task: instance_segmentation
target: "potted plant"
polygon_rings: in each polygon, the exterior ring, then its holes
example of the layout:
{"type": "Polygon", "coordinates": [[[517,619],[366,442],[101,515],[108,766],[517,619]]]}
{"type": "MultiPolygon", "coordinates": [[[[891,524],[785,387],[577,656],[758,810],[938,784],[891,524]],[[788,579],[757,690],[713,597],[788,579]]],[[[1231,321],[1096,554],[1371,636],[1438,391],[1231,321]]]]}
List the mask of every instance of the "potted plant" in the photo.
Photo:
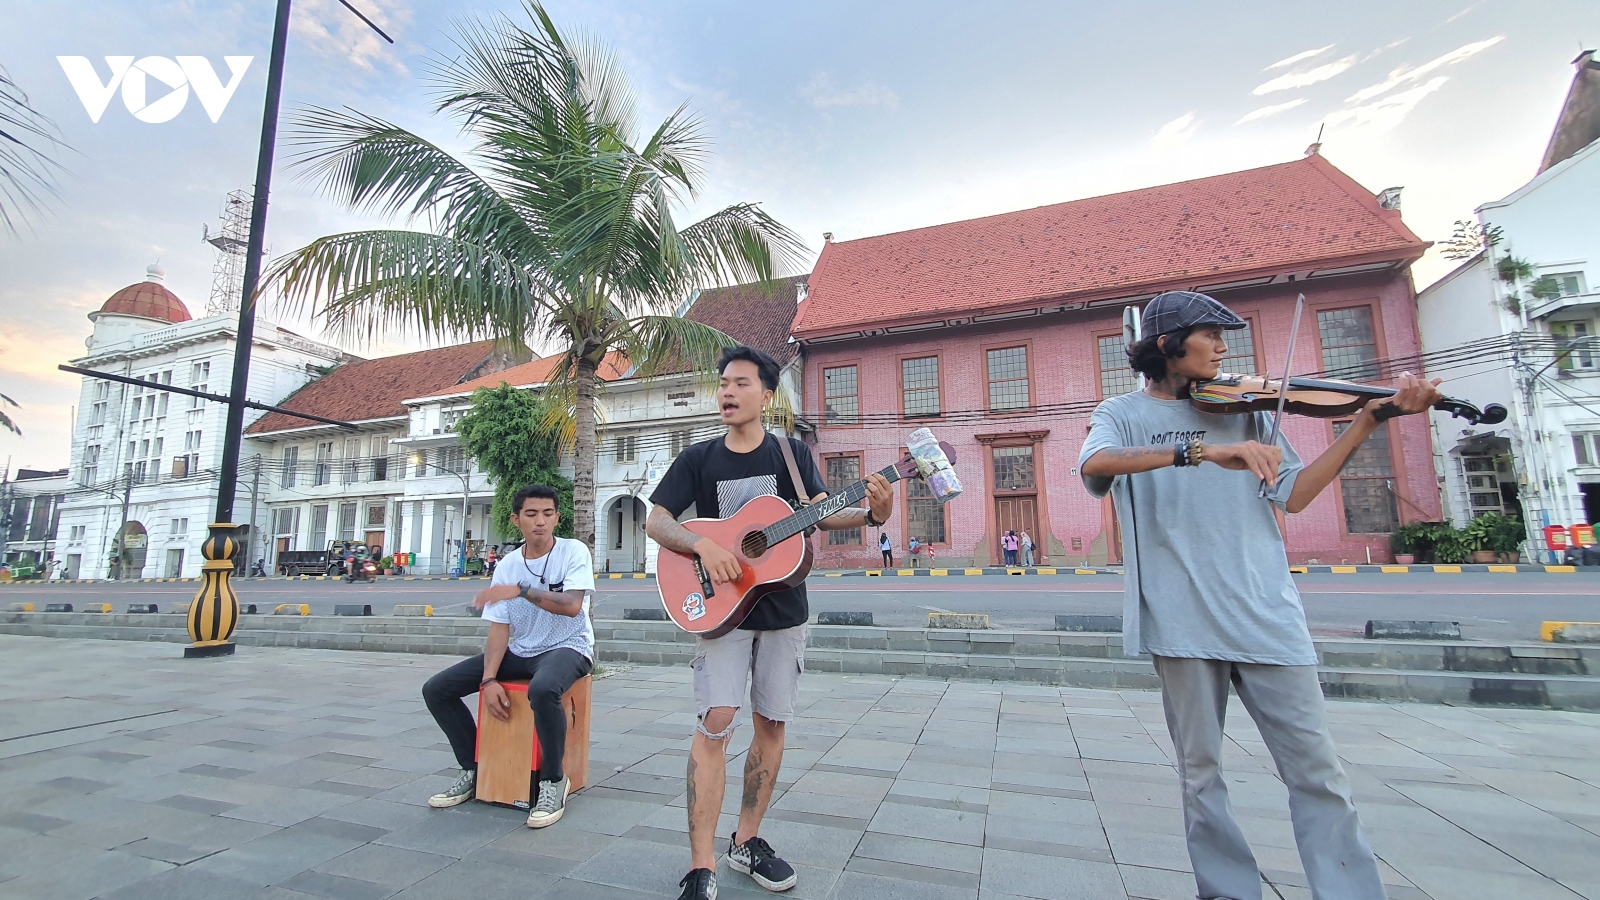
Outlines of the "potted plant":
{"type": "Polygon", "coordinates": [[[1402,565],[1409,565],[1415,563],[1415,552],[1417,540],[1417,524],[1398,526],[1390,536],[1391,551],[1396,563],[1402,565]]]}
{"type": "Polygon", "coordinates": [[[1526,539],[1526,529],[1522,519],[1511,516],[1501,516],[1489,535],[1487,549],[1495,553],[1499,561],[1514,564],[1520,562],[1522,545],[1526,539]]]}
{"type": "Polygon", "coordinates": [[[1462,541],[1470,552],[1471,563],[1491,563],[1495,561],[1495,551],[1489,547],[1490,536],[1497,524],[1497,520],[1504,517],[1496,513],[1484,513],[1472,519],[1461,532],[1462,541]]]}
{"type": "Polygon", "coordinates": [[[379,562],[379,567],[383,574],[388,575],[394,574],[394,559],[392,555],[388,555],[381,558],[379,562]]]}
{"type": "Polygon", "coordinates": [[[1446,523],[1438,523],[1433,532],[1433,555],[1435,562],[1445,564],[1457,564],[1465,562],[1470,558],[1471,552],[1464,536],[1463,532],[1446,523]]]}

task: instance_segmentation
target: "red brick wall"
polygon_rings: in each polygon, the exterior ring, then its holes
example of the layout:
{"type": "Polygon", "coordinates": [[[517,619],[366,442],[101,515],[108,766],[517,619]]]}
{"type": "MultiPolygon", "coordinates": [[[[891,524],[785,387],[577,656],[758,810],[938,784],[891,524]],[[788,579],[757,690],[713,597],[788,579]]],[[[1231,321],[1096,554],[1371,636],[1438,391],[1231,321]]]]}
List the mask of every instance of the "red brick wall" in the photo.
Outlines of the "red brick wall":
{"type": "MultiPolygon", "coordinates": [[[[1096,335],[1119,330],[1120,309],[1072,313],[1002,325],[960,327],[923,334],[807,347],[804,372],[804,412],[811,421],[822,422],[821,370],[852,361],[859,366],[861,412],[866,416],[900,413],[900,359],[907,356],[940,355],[941,408],[947,412],[987,407],[986,348],[1026,342],[1030,347],[1032,404],[1043,409],[1029,416],[988,416],[926,423],[956,450],[965,493],[948,506],[949,544],[937,549],[944,560],[998,561],[990,477],[979,435],[1046,431],[1038,472],[1041,528],[1051,539],[1035,534],[1040,565],[1099,563],[1118,554],[1106,505],[1090,496],[1073,470],[1088,426],[1088,410],[1050,408],[1079,401],[1097,402],[1101,397],[1096,335]]],[[[1307,301],[1296,358],[1296,372],[1321,370],[1316,310],[1365,304],[1373,307],[1381,358],[1418,352],[1414,296],[1408,274],[1401,273],[1230,292],[1218,297],[1253,323],[1258,371],[1281,375],[1297,289],[1306,291],[1307,301]]],[[[1291,561],[1362,562],[1390,560],[1386,535],[1348,535],[1337,481],[1302,513],[1289,517],[1288,545],[1291,561]]],[[[1426,416],[1394,420],[1391,453],[1402,521],[1441,517],[1426,416]]],[[[864,472],[892,465],[913,425],[868,424],[854,427],[820,427],[815,448],[820,458],[834,452],[863,453],[864,472]]],[[[828,547],[825,534],[814,538],[820,567],[877,566],[876,532],[866,531],[860,547],[828,547]]],[[[1305,460],[1313,459],[1333,441],[1329,421],[1289,416],[1286,434],[1305,460]]],[[[897,565],[905,554],[904,504],[899,503],[887,529],[896,546],[897,565]]]]}

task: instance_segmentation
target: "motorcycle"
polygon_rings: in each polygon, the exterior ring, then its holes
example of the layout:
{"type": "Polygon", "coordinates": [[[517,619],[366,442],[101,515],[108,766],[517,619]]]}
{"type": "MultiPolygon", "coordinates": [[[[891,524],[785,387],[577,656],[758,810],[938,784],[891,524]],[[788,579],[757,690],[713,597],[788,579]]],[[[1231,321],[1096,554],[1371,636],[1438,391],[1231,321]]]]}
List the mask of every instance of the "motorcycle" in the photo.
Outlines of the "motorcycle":
{"type": "Polygon", "coordinates": [[[377,571],[376,563],[369,559],[355,561],[349,566],[345,579],[349,584],[358,581],[375,582],[377,571]]]}

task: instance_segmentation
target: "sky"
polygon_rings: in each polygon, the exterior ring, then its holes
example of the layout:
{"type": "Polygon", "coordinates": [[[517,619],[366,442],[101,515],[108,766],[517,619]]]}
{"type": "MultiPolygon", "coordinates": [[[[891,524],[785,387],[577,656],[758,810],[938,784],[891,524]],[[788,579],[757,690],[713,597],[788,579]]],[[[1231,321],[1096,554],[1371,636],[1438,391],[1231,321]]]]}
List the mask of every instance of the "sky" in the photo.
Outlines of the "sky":
{"type": "MultiPolygon", "coordinates": [[[[550,0],[546,7],[563,31],[597,39],[616,52],[640,100],[641,122],[650,127],[684,103],[702,116],[713,145],[703,189],[684,213],[684,222],[735,202],[758,202],[820,252],[824,231],[846,240],[1299,159],[1322,127],[1323,155],[1372,191],[1403,185],[1403,218],[1423,239],[1441,241],[1479,205],[1506,195],[1534,176],[1572,74],[1571,59],[1600,40],[1600,6],[1581,0],[1424,0],[1298,4],[1254,2],[959,2],[894,0],[757,3],[730,0],[550,0]]],[[[192,0],[55,4],[0,0],[0,63],[61,133],[59,192],[15,235],[0,232],[0,392],[14,399],[21,438],[0,430],[0,456],[15,468],[67,466],[79,379],[54,368],[84,353],[88,314],[159,261],[171,288],[198,317],[210,292],[215,251],[201,240],[203,224],[215,230],[226,192],[253,185],[274,3],[192,0]],[[169,122],[141,122],[115,94],[96,123],[73,89],[58,56],[86,56],[104,83],[108,56],[205,57],[225,87],[229,56],[253,56],[216,121],[194,95],[169,122]]],[[[284,89],[284,117],[305,106],[346,107],[395,122],[456,151],[463,147],[452,121],[432,114],[427,61],[449,52],[460,21],[499,15],[529,21],[520,0],[350,0],[397,40],[385,44],[335,0],[295,2],[284,89]]],[[[288,163],[280,146],[265,240],[272,254],[287,253],[326,233],[405,224],[345,213],[288,163]]],[[[393,334],[346,350],[372,357],[430,345],[416,336],[393,334]]],[[[264,317],[320,338],[318,324],[268,301],[264,317]]],[[[1435,250],[1413,267],[1420,288],[1450,269],[1435,250]]],[[[155,66],[145,81],[148,118],[166,94],[155,66]]]]}

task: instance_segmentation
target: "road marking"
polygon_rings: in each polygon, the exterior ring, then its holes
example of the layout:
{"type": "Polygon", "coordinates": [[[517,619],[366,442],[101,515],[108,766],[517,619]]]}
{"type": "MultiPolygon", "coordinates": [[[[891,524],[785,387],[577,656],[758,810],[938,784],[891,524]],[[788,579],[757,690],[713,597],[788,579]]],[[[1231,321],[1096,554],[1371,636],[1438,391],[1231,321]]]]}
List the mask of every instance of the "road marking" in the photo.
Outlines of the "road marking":
{"type": "Polygon", "coordinates": [[[930,612],[939,613],[951,613],[952,611],[938,607],[924,605],[919,607],[920,608],[930,612]]]}
{"type": "Polygon", "coordinates": [[[1357,566],[1331,566],[1329,571],[1333,574],[1357,574],[1357,566]]]}

